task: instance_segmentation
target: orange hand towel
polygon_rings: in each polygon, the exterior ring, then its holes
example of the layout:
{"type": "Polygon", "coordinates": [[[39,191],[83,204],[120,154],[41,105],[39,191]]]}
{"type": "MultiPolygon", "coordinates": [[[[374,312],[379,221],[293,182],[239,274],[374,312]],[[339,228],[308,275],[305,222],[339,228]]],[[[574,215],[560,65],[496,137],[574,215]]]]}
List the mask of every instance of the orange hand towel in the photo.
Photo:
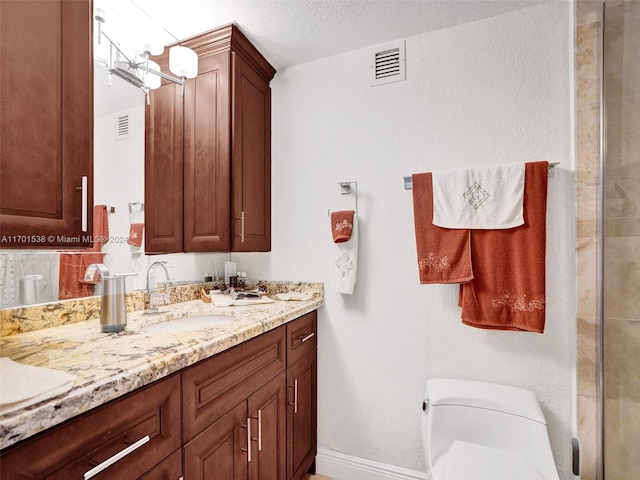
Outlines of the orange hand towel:
{"type": "Polygon", "coordinates": [[[132,223],[130,229],[129,236],[127,242],[128,244],[136,247],[140,247],[142,243],[144,227],[144,223],[132,223]]]}
{"type": "Polygon", "coordinates": [[[431,173],[412,174],[415,231],[420,283],[425,284],[439,283],[444,284],[465,282],[471,280],[474,274],[472,269],[470,248],[471,246],[470,233],[469,229],[446,229],[433,225],[433,196],[432,177],[431,173]]]}
{"type": "Polygon", "coordinates": [[[545,322],[545,264],[546,242],[546,214],[548,162],[532,162],[525,165],[525,178],[523,212],[525,222],[523,226],[505,230],[477,230],[472,233],[471,245],[474,279],[460,286],[459,304],[462,308],[462,320],[465,324],[480,328],[525,331],[543,333],[545,322]]]}
{"type": "Polygon", "coordinates": [[[106,205],[95,205],[93,212],[93,245],[90,250],[94,252],[102,252],[102,245],[109,241],[108,209],[106,205]]]}
{"type": "Polygon", "coordinates": [[[92,296],[92,289],[90,283],[97,283],[95,282],[84,282],[84,275],[87,267],[93,263],[103,263],[104,255],[102,252],[102,245],[108,241],[109,235],[107,206],[103,205],[95,205],[93,213],[93,246],[85,251],[73,253],[60,253],[59,282],[59,293],[58,297],[60,300],[74,298],[92,296]]]}
{"type": "Polygon", "coordinates": [[[355,212],[354,210],[348,210],[346,211],[337,211],[331,213],[332,234],[334,243],[340,243],[349,241],[353,231],[353,219],[355,212]]]}

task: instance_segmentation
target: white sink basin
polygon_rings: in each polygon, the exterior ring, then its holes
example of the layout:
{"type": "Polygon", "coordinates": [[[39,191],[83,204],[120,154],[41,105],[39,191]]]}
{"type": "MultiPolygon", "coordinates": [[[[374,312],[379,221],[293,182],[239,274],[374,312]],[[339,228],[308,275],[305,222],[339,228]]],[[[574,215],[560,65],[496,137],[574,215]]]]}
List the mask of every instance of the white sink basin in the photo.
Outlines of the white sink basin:
{"type": "Polygon", "coordinates": [[[146,326],[141,331],[145,333],[167,333],[178,332],[202,329],[226,323],[232,322],[235,317],[224,315],[208,315],[204,316],[178,318],[176,319],[163,321],[146,326]]]}

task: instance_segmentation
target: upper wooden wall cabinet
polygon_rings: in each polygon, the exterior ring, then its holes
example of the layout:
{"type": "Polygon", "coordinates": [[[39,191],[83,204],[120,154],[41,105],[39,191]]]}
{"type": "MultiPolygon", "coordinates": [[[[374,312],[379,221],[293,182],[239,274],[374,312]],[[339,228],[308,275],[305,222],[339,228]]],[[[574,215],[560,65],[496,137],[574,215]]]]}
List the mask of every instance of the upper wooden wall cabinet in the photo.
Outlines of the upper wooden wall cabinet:
{"type": "Polygon", "coordinates": [[[0,248],[11,247],[29,248],[48,246],[78,247],[91,245],[91,217],[93,201],[93,107],[92,2],[67,0],[33,1],[0,1],[0,240],[0,248]],[[83,215],[86,227],[83,231],[83,215]]]}
{"type": "MultiPolygon", "coordinates": [[[[145,206],[146,214],[145,251],[153,252],[271,251],[271,92],[269,84],[276,71],[235,25],[228,25],[180,43],[195,50],[199,58],[198,76],[185,82],[183,96],[180,85],[164,80],[160,88],[151,92],[150,105],[146,107],[145,206]]],[[[163,55],[155,58],[163,71],[168,71],[168,48],[163,55]]]]}

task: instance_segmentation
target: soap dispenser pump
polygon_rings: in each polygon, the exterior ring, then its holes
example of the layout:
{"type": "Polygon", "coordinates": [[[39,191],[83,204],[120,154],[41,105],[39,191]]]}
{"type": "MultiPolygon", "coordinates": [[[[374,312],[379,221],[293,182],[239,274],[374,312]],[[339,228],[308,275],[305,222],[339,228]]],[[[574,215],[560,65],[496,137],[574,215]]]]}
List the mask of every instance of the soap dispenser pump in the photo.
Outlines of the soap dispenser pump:
{"type": "Polygon", "coordinates": [[[96,273],[100,273],[102,288],[100,322],[102,331],[108,333],[112,333],[124,330],[127,323],[126,298],[126,287],[125,280],[127,276],[136,275],[135,273],[118,274],[111,276],[106,265],[102,264],[90,264],[85,273],[84,280],[88,282],[94,281],[96,273]]]}

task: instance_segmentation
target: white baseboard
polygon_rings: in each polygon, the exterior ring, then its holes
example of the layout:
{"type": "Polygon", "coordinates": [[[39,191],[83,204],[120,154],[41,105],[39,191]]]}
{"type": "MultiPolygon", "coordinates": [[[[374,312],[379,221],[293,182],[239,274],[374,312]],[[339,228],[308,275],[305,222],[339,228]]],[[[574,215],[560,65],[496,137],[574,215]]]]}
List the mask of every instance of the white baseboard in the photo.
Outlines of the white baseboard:
{"type": "Polygon", "coordinates": [[[334,480],[428,480],[431,478],[426,473],[414,471],[408,469],[361,458],[351,456],[325,449],[319,449],[316,458],[316,473],[329,477],[334,480]]]}

